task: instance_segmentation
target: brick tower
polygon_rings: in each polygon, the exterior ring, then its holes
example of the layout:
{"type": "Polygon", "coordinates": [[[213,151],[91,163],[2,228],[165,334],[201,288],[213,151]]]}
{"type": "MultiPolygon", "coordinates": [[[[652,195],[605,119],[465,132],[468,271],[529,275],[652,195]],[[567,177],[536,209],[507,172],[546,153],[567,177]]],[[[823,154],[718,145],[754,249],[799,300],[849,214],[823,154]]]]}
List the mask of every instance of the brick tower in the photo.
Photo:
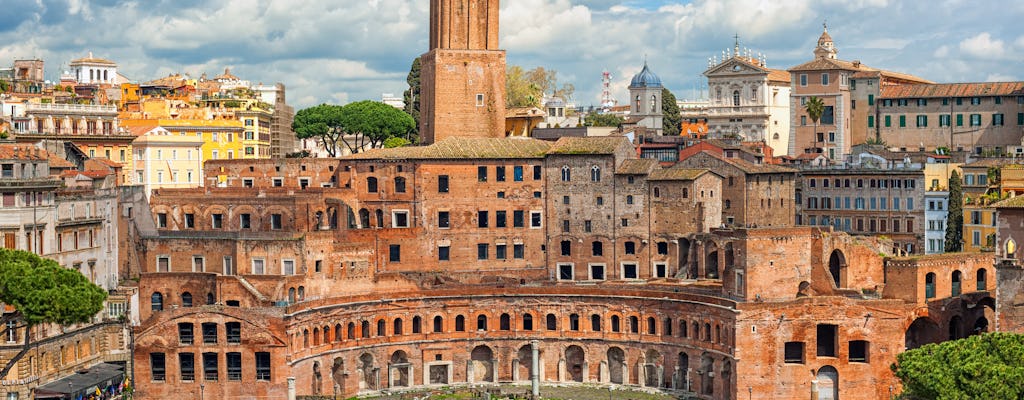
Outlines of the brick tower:
{"type": "Polygon", "coordinates": [[[505,137],[505,90],[506,68],[505,52],[498,48],[499,0],[430,0],[430,47],[428,52],[421,56],[421,120],[420,133],[421,143],[428,144],[450,137],[505,137]]]}

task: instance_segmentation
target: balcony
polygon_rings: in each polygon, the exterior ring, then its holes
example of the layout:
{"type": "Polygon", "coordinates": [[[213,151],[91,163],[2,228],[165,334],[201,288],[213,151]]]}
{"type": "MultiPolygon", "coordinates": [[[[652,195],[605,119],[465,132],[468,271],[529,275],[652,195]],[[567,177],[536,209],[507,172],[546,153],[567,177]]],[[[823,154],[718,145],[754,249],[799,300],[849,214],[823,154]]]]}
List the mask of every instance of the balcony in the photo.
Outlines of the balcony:
{"type": "Polygon", "coordinates": [[[88,113],[108,113],[116,116],[117,112],[116,106],[110,105],[67,104],[58,104],[54,103],[46,104],[41,104],[29,103],[26,108],[26,112],[40,112],[63,113],[75,113],[79,114],[88,113]]]}

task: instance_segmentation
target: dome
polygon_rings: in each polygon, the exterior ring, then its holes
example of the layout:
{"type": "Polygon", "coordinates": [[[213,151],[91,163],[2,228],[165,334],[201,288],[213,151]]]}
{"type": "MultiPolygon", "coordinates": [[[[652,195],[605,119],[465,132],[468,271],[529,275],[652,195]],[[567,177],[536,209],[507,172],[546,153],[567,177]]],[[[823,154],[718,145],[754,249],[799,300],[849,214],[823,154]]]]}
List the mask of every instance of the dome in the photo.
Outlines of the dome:
{"type": "Polygon", "coordinates": [[[663,87],[661,80],[657,75],[651,72],[646,62],[641,72],[634,76],[630,84],[630,88],[649,87],[663,87]]]}

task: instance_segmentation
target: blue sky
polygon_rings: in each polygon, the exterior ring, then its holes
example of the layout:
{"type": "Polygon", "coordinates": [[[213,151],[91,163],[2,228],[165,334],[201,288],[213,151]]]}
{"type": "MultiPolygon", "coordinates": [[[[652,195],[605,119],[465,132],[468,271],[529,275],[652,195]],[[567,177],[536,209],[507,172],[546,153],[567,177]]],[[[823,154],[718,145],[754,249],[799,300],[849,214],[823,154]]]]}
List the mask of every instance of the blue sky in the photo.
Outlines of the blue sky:
{"type": "MultiPolygon", "coordinates": [[[[740,36],[741,46],[766,55],[770,67],[784,69],[809,60],[825,19],[843,59],[862,61],[865,65],[914,74],[937,82],[1021,80],[1024,57],[1024,2],[949,0],[733,0],[729,1],[609,0],[502,0],[501,46],[507,50],[509,64],[556,69],[561,80],[576,85],[576,104],[595,104],[599,101],[601,72],[608,69],[614,77],[613,93],[624,100],[628,81],[641,67],[646,54],[651,67],[679,98],[694,98],[709,58],[732,46],[734,33],[740,36]]],[[[146,81],[176,72],[216,75],[229,66],[235,74],[255,82],[282,82],[287,85],[289,102],[301,108],[325,102],[338,103],[378,98],[385,92],[399,94],[406,88],[405,77],[412,59],[427,50],[427,0],[419,0],[0,0],[0,66],[17,58],[40,57],[47,61],[47,77],[56,78],[62,65],[89,52],[118,62],[122,72],[133,80],[146,81]]]]}

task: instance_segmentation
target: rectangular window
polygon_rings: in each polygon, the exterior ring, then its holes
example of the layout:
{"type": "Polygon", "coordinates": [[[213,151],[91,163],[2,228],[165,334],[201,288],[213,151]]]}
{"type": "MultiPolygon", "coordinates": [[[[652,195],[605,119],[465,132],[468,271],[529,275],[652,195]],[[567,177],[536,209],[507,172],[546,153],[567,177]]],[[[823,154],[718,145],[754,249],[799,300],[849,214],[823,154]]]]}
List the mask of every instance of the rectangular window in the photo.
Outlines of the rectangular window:
{"type": "Polygon", "coordinates": [[[869,362],[869,342],[861,340],[855,340],[849,342],[849,362],[858,362],[865,363],[869,362]]]}
{"type": "Polygon", "coordinates": [[[525,257],[525,248],[524,244],[514,244],[513,247],[513,258],[516,259],[524,259],[525,257]]]}
{"type": "Polygon", "coordinates": [[[505,260],[507,257],[507,245],[503,244],[497,244],[495,247],[496,252],[495,253],[495,259],[500,260],[505,260]]]}
{"type": "Polygon", "coordinates": [[[194,343],[194,327],[192,323],[187,323],[183,322],[178,324],[178,329],[179,343],[182,345],[190,345],[194,343]]]}
{"type": "Polygon", "coordinates": [[[1004,114],[999,113],[1001,114],[993,114],[992,117],[992,125],[995,126],[1000,126],[1004,125],[1004,114]]]}
{"type": "Polygon", "coordinates": [[[892,121],[891,116],[889,115],[885,115],[884,118],[884,126],[887,127],[891,127],[892,121]]]}
{"type": "Polygon", "coordinates": [[[251,215],[247,213],[242,213],[244,214],[240,214],[240,223],[239,225],[241,229],[250,229],[251,227],[251,215]]]}
{"type": "Polygon", "coordinates": [[[940,115],[939,116],[939,126],[942,127],[949,127],[950,125],[950,115],[944,114],[940,115]]]}
{"type": "Polygon", "coordinates": [[[478,181],[481,182],[486,182],[488,178],[488,174],[487,167],[485,166],[479,166],[478,169],[478,181]]]}
{"type": "Polygon", "coordinates": [[[489,244],[485,243],[481,243],[477,245],[478,259],[479,260],[487,260],[489,256],[489,244]]]}
{"type": "Polygon", "coordinates": [[[868,104],[869,106],[873,106],[875,102],[874,96],[873,94],[869,94],[868,97],[868,104]]]}
{"type": "Polygon", "coordinates": [[[906,116],[904,115],[900,115],[899,118],[899,127],[904,128],[902,127],[906,127],[906,116]]]}
{"type": "Polygon", "coordinates": [[[972,97],[971,100],[971,105],[980,105],[981,103],[981,98],[979,97],[972,97]]]}
{"type": "Polygon", "coordinates": [[[275,187],[283,187],[283,178],[272,178],[272,186],[275,187]]]}
{"type": "Polygon", "coordinates": [[[156,262],[157,260],[157,272],[170,272],[170,256],[158,256],[156,262]]]}
{"type": "Polygon", "coordinates": [[[439,246],[438,249],[438,260],[441,261],[449,261],[450,259],[450,246],[439,246]]]}
{"type": "Polygon", "coordinates": [[[447,175],[440,175],[438,178],[438,192],[441,193],[445,193],[449,192],[449,176],[447,175]]]}
{"type": "Polygon", "coordinates": [[[573,264],[557,264],[558,272],[558,280],[574,280],[574,271],[573,264]]]}
{"type": "Polygon", "coordinates": [[[241,353],[237,352],[226,352],[226,357],[227,379],[230,381],[240,381],[242,377],[242,364],[241,353]]]}
{"type": "Polygon", "coordinates": [[[392,211],[392,222],[393,228],[409,228],[409,215],[408,211],[392,211]]]}
{"type": "Polygon", "coordinates": [[[970,126],[981,126],[981,114],[970,114],[970,126]]]}
{"type": "Polygon", "coordinates": [[[560,255],[563,256],[571,256],[571,245],[572,241],[564,240],[560,242],[560,255]]]}
{"type": "Polygon", "coordinates": [[[800,86],[807,86],[807,74],[800,74],[799,77],[800,82],[800,86]]]}
{"type": "Polygon", "coordinates": [[[389,262],[396,263],[401,262],[401,245],[397,244],[389,244],[389,262]]]}
{"type": "Polygon", "coordinates": [[[821,83],[824,87],[825,86],[829,85],[829,74],[827,73],[822,73],[821,76],[821,83]]]}
{"type": "Polygon", "coordinates": [[[151,379],[154,381],[161,381],[161,382],[166,380],[166,376],[165,353],[150,353],[150,361],[151,379]]]}
{"type": "MultiPolygon", "coordinates": [[[[167,213],[157,213],[157,228],[167,228],[167,213]]],[[[14,205],[14,196],[10,196],[10,202],[8,202],[8,196],[5,195],[4,200],[4,206],[6,207],[14,205]]]]}
{"type": "Polygon", "coordinates": [[[211,217],[211,223],[212,229],[221,229],[223,226],[223,214],[212,214],[211,217]]]}
{"type": "Polygon", "coordinates": [[[874,117],[875,116],[868,116],[868,127],[870,128],[874,127],[875,122],[874,117]]]}
{"type": "Polygon", "coordinates": [[[1017,125],[1020,126],[1024,125],[1024,113],[1018,113],[1017,116],[1017,125]]]}
{"type": "Polygon", "coordinates": [[[956,117],[956,126],[960,127],[963,126],[964,122],[963,121],[963,114],[957,114],[956,117]]]}
{"type": "Polygon", "coordinates": [[[533,167],[533,179],[536,180],[541,180],[542,178],[542,167],[538,165],[534,166],[533,167]]]}
{"type": "Polygon", "coordinates": [[[496,166],[495,169],[495,177],[496,181],[501,182],[505,181],[506,179],[506,167],[504,166],[496,166]]]}
{"type": "Polygon", "coordinates": [[[590,267],[590,280],[605,280],[605,265],[601,264],[591,264],[590,267]]]}
{"type": "Polygon", "coordinates": [[[265,272],[265,260],[261,258],[252,260],[252,274],[257,275],[263,275],[265,272]]]}
{"type": "Polygon", "coordinates": [[[271,380],[271,371],[270,352],[255,352],[255,362],[256,380],[261,381],[267,381],[271,380]]]}
{"type": "Polygon", "coordinates": [[[496,211],[496,215],[495,226],[499,228],[503,228],[507,227],[507,211],[496,211]]]}
{"type": "Polygon", "coordinates": [[[514,166],[513,169],[513,180],[517,182],[519,182],[523,181],[523,166],[514,166]]]}
{"type": "Polygon", "coordinates": [[[271,214],[271,229],[274,230],[281,230],[282,228],[282,215],[280,214],[271,214]]]}
{"type": "Polygon", "coordinates": [[[193,353],[179,353],[179,367],[181,379],[183,381],[195,381],[195,359],[193,353]]]}
{"type": "Polygon", "coordinates": [[[228,344],[241,344],[241,330],[239,322],[228,322],[225,324],[226,338],[228,344]]]}
{"type": "Polygon", "coordinates": [[[786,342],[784,346],[784,363],[791,363],[804,364],[804,350],[805,346],[804,342],[786,342]]]}
{"type": "Polygon", "coordinates": [[[542,216],[541,212],[533,211],[532,211],[530,217],[531,215],[531,228],[541,228],[542,226],[542,216]]]}
{"type": "Polygon", "coordinates": [[[636,247],[635,242],[631,241],[628,241],[624,243],[624,253],[627,255],[635,255],[636,253],[636,247]]]}
{"type": "Polygon", "coordinates": [[[653,264],[653,269],[652,273],[653,277],[658,278],[667,278],[667,264],[659,262],[653,264]]]}
{"type": "Polygon", "coordinates": [[[487,211],[478,211],[478,227],[481,228],[485,228],[489,226],[489,212],[487,211]]]}
{"type": "Polygon", "coordinates": [[[286,259],[281,260],[282,264],[282,275],[295,275],[295,260],[286,259]]]}
{"type": "Polygon", "coordinates": [[[444,229],[450,228],[450,211],[438,211],[438,227],[444,229]]]}
{"type": "Polygon", "coordinates": [[[638,279],[638,271],[637,264],[633,263],[622,263],[622,279],[638,279]]]}
{"type": "Polygon", "coordinates": [[[517,228],[521,228],[525,226],[525,212],[521,210],[513,210],[513,227],[517,228]]]}
{"type": "Polygon", "coordinates": [[[927,115],[918,115],[916,118],[916,126],[920,128],[921,127],[927,127],[927,115]]]}
{"type": "Polygon", "coordinates": [[[836,357],[837,353],[837,335],[838,325],[820,324],[817,327],[817,357],[836,357]]]}
{"type": "Polygon", "coordinates": [[[218,339],[218,331],[216,323],[203,323],[201,326],[204,344],[216,344],[218,339]]]}

